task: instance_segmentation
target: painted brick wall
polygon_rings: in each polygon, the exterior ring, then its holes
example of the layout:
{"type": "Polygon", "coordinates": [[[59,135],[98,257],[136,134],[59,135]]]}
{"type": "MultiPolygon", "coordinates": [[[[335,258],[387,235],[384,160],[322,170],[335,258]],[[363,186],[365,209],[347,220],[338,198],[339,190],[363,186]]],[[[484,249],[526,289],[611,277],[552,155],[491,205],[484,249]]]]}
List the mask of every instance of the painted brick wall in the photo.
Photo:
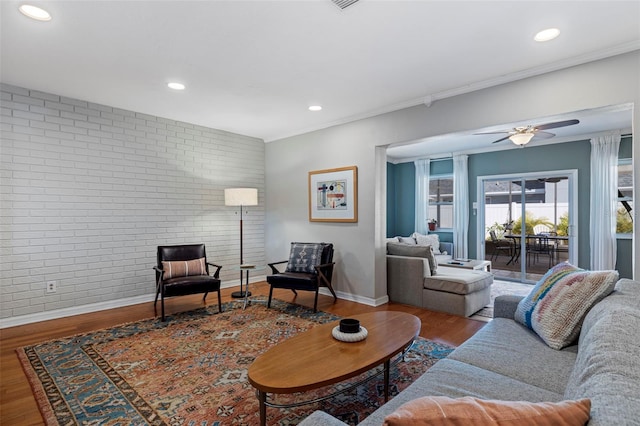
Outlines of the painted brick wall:
{"type": "Polygon", "coordinates": [[[155,291],[153,270],[157,244],[206,243],[208,259],[222,265],[223,286],[238,280],[239,273],[230,269],[239,263],[239,219],[237,208],[224,206],[223,188],[241,186],[258,187],[260,205],[248,208],[244,220],[244,262],[264,263],[264,144],[262,140],[172,120],[2,84],[1,90],[0,198],[1,254],[0,279],[1,319],[151,294],[155,291]],[[57,293],[45,294],[45,282],[57,280],[57,293]]]}

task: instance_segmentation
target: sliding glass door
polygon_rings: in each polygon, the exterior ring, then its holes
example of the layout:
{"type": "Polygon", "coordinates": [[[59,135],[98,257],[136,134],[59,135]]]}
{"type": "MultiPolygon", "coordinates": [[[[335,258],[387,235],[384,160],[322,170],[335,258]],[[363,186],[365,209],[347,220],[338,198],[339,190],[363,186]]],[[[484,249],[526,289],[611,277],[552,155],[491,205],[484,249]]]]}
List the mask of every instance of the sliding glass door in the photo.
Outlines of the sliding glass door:
{"type": "Polygon", "coordinates": [[[478,182],[478,205],[479,253],[484,253],[484,259],[492,261],[492,270],[497,278],[525,282],[536,282],[549,268],[558,263],[566,261],[576,264],[576,254],[574,249],[577,239],[575,223],[577,219],[575,208],[577,204],[575,187],[577,183],[575,170],[551,172],[479,177],[478,182]]]}

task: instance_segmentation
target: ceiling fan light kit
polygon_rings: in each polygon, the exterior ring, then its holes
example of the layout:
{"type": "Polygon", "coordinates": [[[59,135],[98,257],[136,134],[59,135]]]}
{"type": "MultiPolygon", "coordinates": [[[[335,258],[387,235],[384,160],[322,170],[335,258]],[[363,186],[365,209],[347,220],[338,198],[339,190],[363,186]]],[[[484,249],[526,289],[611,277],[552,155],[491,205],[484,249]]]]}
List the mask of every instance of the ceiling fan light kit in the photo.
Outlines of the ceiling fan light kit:
{"type": "Polygon", "coordinates": [[[479,133],[475,133],[475,135],[494,134],[507,133],[508,135],[492,142],[493,143],[501,142],[507,139],[511,140],[516,145],[523,146],[530,142],[535,135],[539,139],[546,139],[554,137],[554,133],[543,131],[547,129],[564,127],[574,125],[579,123],[579,120],[575,119],[561,121],[546,123],[538,125],[519,126],[509,130],[498,131],[479,133]]]}
{"type": "Polygon", "coordinates": [[[517,133],[510,136],[509,137],[510,140],[515,144],[521,146],[523,146],[530,142],[530,141],[536,133],[531,133],[525,132],[527,133],[517,133]]]}

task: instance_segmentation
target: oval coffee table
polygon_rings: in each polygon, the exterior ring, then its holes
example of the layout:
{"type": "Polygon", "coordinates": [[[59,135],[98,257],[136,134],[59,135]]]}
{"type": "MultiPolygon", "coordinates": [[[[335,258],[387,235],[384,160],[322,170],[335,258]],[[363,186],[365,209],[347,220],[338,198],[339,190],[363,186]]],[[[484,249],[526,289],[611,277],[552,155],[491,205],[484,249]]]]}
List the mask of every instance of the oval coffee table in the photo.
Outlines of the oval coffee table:
{"type": "MultiPolygon", "coordinates": [[[[332,337],[332,330],[340,323],[337,321],[320,325],[284,341],[268,350],[253,362],[248,371],[248,380],[257,389],[260,408],[260,425],[266,425],[266,406],[284,408],[288,406],[268,403],[267,393],[286,394],[308,391],[341,382],[384,364],[384,385],[385,401],[388,401],[389,371],[391,358],[409,348],[419,333],[421,326],[420,319],[410,314],[394,311],[382,311],[351,316],[359,320],[362,327],[366,328],[368,332],[367,338],[361,341],[351,343],[339,341],[332,337]]],[[[296,406],[318,401],[314,400],[289,406],[296,406]]],[[[330,398],[333,394],[320,399],[330,398]]]]}

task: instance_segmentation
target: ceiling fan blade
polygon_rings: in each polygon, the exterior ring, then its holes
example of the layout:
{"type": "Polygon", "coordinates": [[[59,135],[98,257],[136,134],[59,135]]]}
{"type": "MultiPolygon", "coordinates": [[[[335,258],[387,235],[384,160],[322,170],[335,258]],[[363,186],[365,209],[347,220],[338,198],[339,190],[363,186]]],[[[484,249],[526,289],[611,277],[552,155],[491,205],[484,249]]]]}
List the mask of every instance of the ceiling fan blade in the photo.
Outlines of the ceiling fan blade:
{"type": "Polygon", "coordinates": [[[507,139],[510,139],[508,138],[512,135],[507,135],[509,136],[506,136],[491,143],[493,143],[493,144],[503,141],[507,139]]]}
{"type": "Polygon", "coordinates": [[[501,131],[487,132],[475,133],[472,135],[480,135],[495,134],[499,134],[510,133],[513,131],[511,130],[504,130],[506,131],[501,131]]]}
{"type": "Polygon", "coordinates": [[[564,127],[574,125],[579,123],[579,120],[575,119],[571,119],[573,120],[568,120],[562,121],[543,124],[536,126],[535,127],[536,130],[543,130],[555,128],[564,127]]]}
{"type": "Polygon", "coordinates": [[[547,139],[551,138],[555,136],[555,134],[548,132],[540,131],[536,131],[535,134],[534,138],[539,139],[547,139]]]}

